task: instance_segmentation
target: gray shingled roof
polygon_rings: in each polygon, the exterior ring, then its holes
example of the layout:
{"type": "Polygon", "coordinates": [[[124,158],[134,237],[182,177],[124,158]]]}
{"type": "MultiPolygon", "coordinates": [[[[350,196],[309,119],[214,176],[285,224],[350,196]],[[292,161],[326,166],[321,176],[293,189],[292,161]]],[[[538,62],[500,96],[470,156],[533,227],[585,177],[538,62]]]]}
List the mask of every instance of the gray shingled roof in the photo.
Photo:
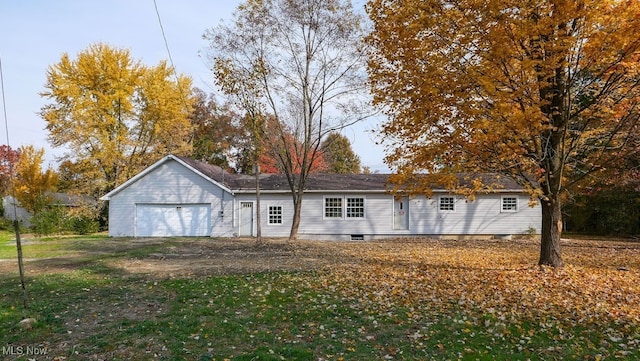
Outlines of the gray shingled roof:
{"type": "MultiPolygon", "coordinates": [[[[390,174],[379,174],[311,174],[308,179],[305,190],[310,191],[384,191],[391,188],[387,183],[390,174]]],[[[254,175],[228,173],[218,166],[184,157],[176,157],[211,179],[235,191],[250,191],[255,189],[255,179],[254,175]]],[[[462,185],[466,183],[468,178],[481,178],[484,184],[492,184],[504,189],[515,190],[523,188],[510,178],[486,173],[488,174],[475,174],[471,177],[462,175],[460,177],[462,185]]],[[[260,186],[263,191],[289,191],[286,175],[281,174],[260,174],[260,186]]]]}
{"type": "Polygon", "coordinates": [[[77,206],[96,203],[96,199],[93,197],[88,195],[84,195],[64,193],[55,192],[51,194],[55,202],[61,205],[66,206],[77,206]]]}
{"type": "MultiPolygon", "coordinates": [[[[323,190],[385,190],[387,180],[390,174],[312,174],[308,179],[306,189],[310,191],[323,190]]],[[[254,175],[236,174],[223,171],[220,167],[203,162],[183,157],[176,157],[208,177],[220,183],[233,190],[251,190],[255,189],[255,179],[254,175]]],[[[262,190],[283,191],[289,191],[289,186],[285,175],[281,174],[260,174],[260,186],[262,190]]]]}

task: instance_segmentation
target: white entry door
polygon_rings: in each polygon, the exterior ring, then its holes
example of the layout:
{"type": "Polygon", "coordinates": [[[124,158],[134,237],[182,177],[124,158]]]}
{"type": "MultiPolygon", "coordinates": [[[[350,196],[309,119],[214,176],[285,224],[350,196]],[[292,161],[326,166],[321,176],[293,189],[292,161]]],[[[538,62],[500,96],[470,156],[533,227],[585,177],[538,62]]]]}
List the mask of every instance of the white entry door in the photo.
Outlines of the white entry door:
{"type": "Polygon", "coordinates": [[[239,222],[240,220],[239,229],[239,236],[253,236],[253,202],[240,202],[240,213],[239,222]]]}
{"type": "Polygon", "coordinates": [[[188,236],[210,236],[211,208],[209,204],[138,204],[136,207],[136,236],[141,237],[165,237],[188,236]]]}
{"type": "Polygon", "coordinates": [[[409,227],[409,202],[408,197],[402,197],[400,198],[394,198],[394,211],[393,215],[394,219],[394,229],[399,230],[407,230],[409,227]]]}

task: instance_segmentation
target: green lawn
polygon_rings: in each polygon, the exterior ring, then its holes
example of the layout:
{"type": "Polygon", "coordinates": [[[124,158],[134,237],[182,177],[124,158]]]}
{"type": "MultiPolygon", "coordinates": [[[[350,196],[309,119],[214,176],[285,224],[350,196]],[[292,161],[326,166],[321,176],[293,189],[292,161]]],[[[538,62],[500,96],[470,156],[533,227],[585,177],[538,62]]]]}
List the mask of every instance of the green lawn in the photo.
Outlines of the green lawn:
{"type": "MultiPolygon", "coordinates": [[[[640,244],[620,242],[572,241],[564,246],[566,267],[557,270],[535,267],[537,244],[532,241],[430,241],[400,240],[380,242],[327,242],[278,247],[278,259],[308,262],[324,257],[321,248],[326,246],[326,259],[321,267],[226,272],[213,265],[223,253],[230,263],[260,263],[273,248],[259,248],[250,241],[236,241],[231,248],[216,248],[214,240],[168,240],[146,244],[95,237],[71,237],[58,239],[24,241],[30,308],[24,310],[17,274],[5,259],[0,281],[0,345],[4,359],[69,360],[446,360],[591,360],[640,359],[640,244]],[[178,254],[183,249],[193,249],[184,255],[184,267],[211,259],[212,269],[201,268],[191,274],[163,272],[163,265],[174,266],[183,259],[157,256],[178,254]],[[17,323],[28,316],[38,320],[32,329],[21,329],[17,323]],[[155,265],[157,271],[139,272],[128,266],[155,265]]],[[[10,240],[2,240],[0,258],[15,258],[11,251],[10,240]]]]}

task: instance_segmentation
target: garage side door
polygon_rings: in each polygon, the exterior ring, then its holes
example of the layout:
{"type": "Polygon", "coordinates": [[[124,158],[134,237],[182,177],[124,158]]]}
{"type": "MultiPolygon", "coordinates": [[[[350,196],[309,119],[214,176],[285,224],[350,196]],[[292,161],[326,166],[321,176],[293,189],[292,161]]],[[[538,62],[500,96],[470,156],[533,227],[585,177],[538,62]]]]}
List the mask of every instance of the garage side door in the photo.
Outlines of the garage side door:
{"type": "Polygon", "coordinates": [[[209,204],[138,204],[136,207],[136,236],[141,237],[165,237],[188,236],[210,236],[211,208],[209,204]]]}

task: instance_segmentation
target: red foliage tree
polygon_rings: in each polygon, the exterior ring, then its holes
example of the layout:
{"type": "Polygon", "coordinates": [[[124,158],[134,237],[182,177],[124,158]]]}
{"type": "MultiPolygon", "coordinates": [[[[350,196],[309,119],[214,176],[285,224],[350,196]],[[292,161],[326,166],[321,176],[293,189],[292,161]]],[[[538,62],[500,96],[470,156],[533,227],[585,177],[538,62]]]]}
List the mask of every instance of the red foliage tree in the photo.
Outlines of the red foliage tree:
{"type": "Polygon", "coordinates": [[[3,195],[7,195],[11,182],[12,176],[15,176],[16,166],[20,159],[21,153],[19,149],[13,149],[7,145],[0,145],[0,191],[3,195]]]}
{"type": "MultiPolygon", "coordinates": [[[[284,161],[278,158],[285,152],[279,152],[276,145],[274,146],[275,142],[269,142],[269,140],[265,140],[264,152],[259,156],[259,164],[262,173],[282,174],[282,163],[284,161]]],[[[298,159],[299,153],[295,151],[295,148],[302,146],[299,141],[294,141],[293,136],[289,133],[286,137],[289,139],[285,142],[289,148],[287,153],[291,155],[294,165],[293,174],[300,174],[303,164],[302,159],[298,159]]],[[[309,173],[317,173],[326,171],[328,168],[322,152],[317,152],[314,154],[307,154],[307,161],[311,164],[310,166],[309,173]]]]}

